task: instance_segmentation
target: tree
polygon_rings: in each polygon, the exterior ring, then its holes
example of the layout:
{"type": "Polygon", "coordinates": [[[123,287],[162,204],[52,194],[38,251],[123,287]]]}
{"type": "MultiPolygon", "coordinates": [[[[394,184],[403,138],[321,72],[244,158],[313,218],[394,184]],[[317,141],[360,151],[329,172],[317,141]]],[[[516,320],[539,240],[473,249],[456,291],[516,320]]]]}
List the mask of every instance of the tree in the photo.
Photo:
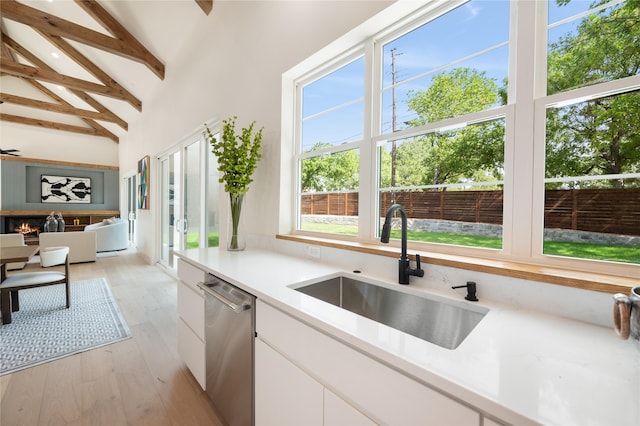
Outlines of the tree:
{"type": "MultiPolygon", "coordinates": [[[[640,134],[637,129],[637,124],[640,120],[640,92],[635,91],[599,98],[556,109],[548,109],[547,114],[547,131],[546,177],[631,173],[640,170],[640,134]]],[[[569,33],[550,45],[548,61],[548,94],[637,75],[640,71],[640,0],[630,0],[622,3],[590,15],[581,21],[574,34],[569,33]]],[[[620,179],[607,183],[617,187],[624,187],[624,181],[620,179]]],[[[559,5],[567,4],[570,0],[558,0],[559,5]]],[[[599,6],[605,1],[597,1],[591,7],[599,6]]]]}
{"type": "MultiPolygon", "coordinates": [[[[504,134],[504,127],[501,121],[490,121],[447,132],[436,132],[404,142],[398,146],[396,159],[400,186],[438,184],[459,181],[477,174],[480,170],[492,175],[503,168],[504,134]]],[[[432,84],[425,90],[409,92],[408,107],[417,113],[418,117],[409,123],[413,126],[418,126],[488,109],[502,100],[501,92],[494,79],[488,78],[485,73],[471,68],[457,68],[447,72],[440,73],[432,78],[432,84]]]]}
{"type": "MultiPolygon", "coordinates": [[[[301,179],[302,191],[305,192],[318,191],[316,192],[351,190],[358,188],[359,180],[359,160],[357,152],[353,150],[345,151],[328,154],[322,154],[317,156],[304,159],[302,163],[301,179]]],[[[333,146],[333,144],[318,142],[308,150],[313,151],[333,146]]]]}

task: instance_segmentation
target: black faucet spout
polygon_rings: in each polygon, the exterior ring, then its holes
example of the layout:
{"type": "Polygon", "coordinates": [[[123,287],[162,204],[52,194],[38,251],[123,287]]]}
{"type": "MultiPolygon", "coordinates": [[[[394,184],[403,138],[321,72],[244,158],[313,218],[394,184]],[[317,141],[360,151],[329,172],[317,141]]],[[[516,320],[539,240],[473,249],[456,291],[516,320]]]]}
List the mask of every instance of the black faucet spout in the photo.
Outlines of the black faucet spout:
{"type": "Polygon", "coordinates": [[[394,204],[387,210],[384,224],[381,233],[381,243],[388,243],[390,238],[391,226],[393,216],[396,211],[400,212],[402,228],[401,229],[401,255],[399,261],[399,284],[409,284],[409,279],[411,275],[420,277],[424,276],[424,272],[420,267],[420,259],[419,255],[416,255],[416,268],[412,268],[410,265],[410,261],[407,252],[407,219],[405,211],[400,204],[394,204]]]}

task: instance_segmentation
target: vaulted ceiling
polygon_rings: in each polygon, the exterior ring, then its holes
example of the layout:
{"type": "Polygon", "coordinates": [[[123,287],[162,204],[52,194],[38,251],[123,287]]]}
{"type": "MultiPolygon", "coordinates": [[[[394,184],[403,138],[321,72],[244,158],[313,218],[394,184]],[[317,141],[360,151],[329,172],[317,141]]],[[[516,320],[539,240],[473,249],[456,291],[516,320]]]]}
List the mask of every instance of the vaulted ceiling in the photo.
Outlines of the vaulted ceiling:
{"type": "MultiPolygon", "coordinates": [[[[214,0],[126,1],[66,0],[30,1],[0,0],[0,11],[2,34],[0,54],[0,125],[10,122],[22,126],[32,126],[110,139],[117,144],[129,125],[144,108],[144,101],[152,97],[154,88],[161,84],[171,60],[181,47],[181,34],[188,32],[190,21],[211,12],[214,0]]],[[[11,142],[1,141],[0,146],[7,150],[11,142]]]]}

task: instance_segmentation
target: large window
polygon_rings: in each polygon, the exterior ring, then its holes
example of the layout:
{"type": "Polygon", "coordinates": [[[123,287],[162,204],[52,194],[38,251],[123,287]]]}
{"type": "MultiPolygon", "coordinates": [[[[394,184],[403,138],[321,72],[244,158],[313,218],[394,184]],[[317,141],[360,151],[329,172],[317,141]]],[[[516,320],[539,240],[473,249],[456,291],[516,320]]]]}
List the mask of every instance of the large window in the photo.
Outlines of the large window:
{"type": "MultiPolygon", "coordinates": [[[[616,265],[640,263],[640,138],[636,123],[640,122],[640,18],[636,1],[611,1],[555,0],[531,2],[469,0],[428,2],[423,9],[350,47],[364,53],[356,58],[337,60],[309,69],[295,81],[297,89],[296,133],[297,231],[334,234],[337,238],[376,242],[386,211],[392,203],[402,204],[409,219],[409,239],[415,248],[562,265],[571,258],[611,261],[604,269],[615,271],[616,265]]],[[[336,58],[349,57],[344,51],[336,53],[336,58]]]]}
{"type": "Polygon", "coordinates": [[[402,204],[408,217],[412,218],[410,240],[493,248],[501,248],[502,194],[504,167],[504,106],[507,102],[509,27],[509,2],[491,2],[472,0],[431,20],[404,34],[381,42],[382,64],[382,115],[378,145],[378,209],[382,220],[387,209],[394,203],[402,204]],[[394,134],[405,129],[400,140],[394,134]]]}
{"type": "Polygon", "coordinates": [[[360,55],[358,58],[336,66],[336,69],[306,84],[300,84],[298,89],[301,101],[300,118],[300,154],[298,158],[299,176],[299,202],[300,208],[299,229],[311,231],[350,235],[358,233],[358,224],[359,152],[358,148],[363,139],[364,129],[364,58],[360,55]]]}
{"type": "Polygon", "coordinates": [[[628,1],[562,2],[550,1],[549,5],[547,79],[547,92],[551,101],[547,103],[546,114],[544,253],[552,255],[640,263],[640,203],[640,137],[638,133],[640,118],[640,93],[636,76],[640,71],[640,19],[637,2],[628,1]]]}

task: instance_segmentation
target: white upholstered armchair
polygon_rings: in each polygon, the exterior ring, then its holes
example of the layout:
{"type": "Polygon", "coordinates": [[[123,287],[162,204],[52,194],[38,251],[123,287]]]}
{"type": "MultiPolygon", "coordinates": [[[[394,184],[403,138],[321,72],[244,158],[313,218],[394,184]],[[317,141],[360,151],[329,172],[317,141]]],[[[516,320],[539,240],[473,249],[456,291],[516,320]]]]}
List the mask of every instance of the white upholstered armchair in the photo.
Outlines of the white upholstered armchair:
{"type": "Polygon", "coordinates": [[[86,232],[91,231],[96,233],[97,247],[97,252],[123,250],[128,248],[128,225],[127,221],[120,219],[115,218],[111,219],[106,219],[101,222],[95,224],[87,225],[84,230],[86,232]]]}

